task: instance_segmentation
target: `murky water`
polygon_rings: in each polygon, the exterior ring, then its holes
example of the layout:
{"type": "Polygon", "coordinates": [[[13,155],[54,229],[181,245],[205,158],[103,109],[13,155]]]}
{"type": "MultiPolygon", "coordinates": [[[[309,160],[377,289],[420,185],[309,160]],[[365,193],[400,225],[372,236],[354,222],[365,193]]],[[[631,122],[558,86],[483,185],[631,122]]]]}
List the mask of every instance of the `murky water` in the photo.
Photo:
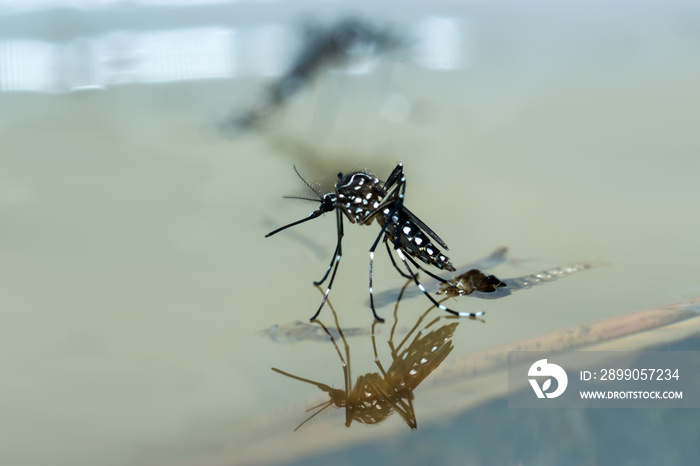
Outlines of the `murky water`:
{"type": "MultiPolygon", "coordinates": [[[[338,388],[343,386],[343,369],[330,341],[279,342],[260,334],[261,330],[308,319],[316,310],[322,294],[310,284],[324,273],[335,247],[335,220],[329,215],[266,239],[270,230],[308,215],[316,205],[281,198],[305,192],[291,166],[295,165],[317,181],[332,183],[336,172],[365,167],[385,178],[398,161],[404,162],[407,179],[406,204],[445,240],[455,266],[484,257],[501,246],[509,247],[508,261],[488,271],[500,277],[515,277],[594,258],[607,264],[497,300],[465,298],[450,302],[458,310],[485,310],[485,323],[463,319],[455,329],[446,365],[476,351],[700,295],[699,182],[700,39],[697,8],[689,3],[652,7],[627,4],[556,7],[545,2],[501,7],[443,5],[438,15],[457,19],[466,37],[458,68],[438,71],[409,60],[388,60],[365,74],[324,73],[262,131],[228,140],[214,129],[219,115],[242,105],[271,78],[260,77],[160,84],[130,84],[74,93],[52,94],[7,92],[0,95],[0,319],[2,463],[18,465],[131,465],[268,463],[398,461],[407,464],[621,464],[697,463],[698,414],[693,410],[511,412],[503,400],[489,395],[506,387],[504,378],[483,379],[469,387],[435,383],[415,391],[416,432],[395,414],[379,425],[345,427],[345,412],[326,410],[319,421],[292,432],[324,398],[317,388],[276,374],[271,367],[338,388]]],[[[342,328],[369,328],[372,322],[367,302],[368,250],[379,229],[346,224],[343,260],[330,298],[342,328]]],[[[370,335],[361,332],[349,339],[353,378],[377,370],[370,335]]],[[[423,296],[401,301],[397,329],[405,334],[430,305],[423,296]]],[[[404,284],[380,248],[375,265],[375,290],[397,289],[404,284]]],[[[389,367],[393,304],[379,309],[389,323],[377,327],[378,356],[389,367]]],[[[428,14],[420,7],[398,13],[397,22],[410,23],[428,14]]],[[[336,326],[328,309],[323,310],[322,322],[336,326]]]]}

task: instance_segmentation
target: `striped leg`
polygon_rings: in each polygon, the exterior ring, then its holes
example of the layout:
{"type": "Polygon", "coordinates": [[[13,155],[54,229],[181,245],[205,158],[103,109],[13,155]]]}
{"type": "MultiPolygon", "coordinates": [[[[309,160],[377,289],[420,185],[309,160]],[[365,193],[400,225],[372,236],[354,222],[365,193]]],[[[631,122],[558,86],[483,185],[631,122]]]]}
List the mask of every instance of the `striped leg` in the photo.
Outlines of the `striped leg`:
{"type": "MultiPolygon", "coordinates": [[[[441,283],[443,284],[450,285],[449,281],[441,277],[436,275],[430,271],[421,266],[421,265],[410,256],[405,256],[416,268],[424,272],[429,276],[441,283]]],[[[407,278],[411,278],[410,276],[407,278]]]]}
{"type": "Polygon", "coordinates": [[[334,263],[336,263],[337,257],[342,254],[341,247],[341,242],[344,235],[342,217],[338,211],[337,214],[337,237],[338,235],[337,244],[334,253],[333,257],[326,272],[321,280],[312,282],[314,285],[319,286],[326,280],[333,267],[334,263]]]}
{"type": "Polygon", "coordinates": [[[446,307],[431,296],[420,282],[408,263],[404,254],[400,249],[395,249],[397,254],[406,267],[414,282],[425,296],[438,308],[449,313],[462,317],[468,317],[472,318],[484,315],[484,311],[479,311],[474,313],[470,312],[461,312],[455,311],[446,307]]]}
{"type": "Polygon", "coordinates": [[[342,255],[342,238],[344,234],[343,225],[342,214],[339,210],[336,211],[337,225],[337,234],[338,238],[334,256],[324,277],[318,282],[313,282],[317,286],[324,282],[331,270],[333,269],[328,286],[324,294],[321,304],[316,312],[310,320],[313,321],[317,318],[327,300],[335,278],[342,255]]]}
{"type": "Polygon", "coordinates": [[[369,289],[370,301],[371,309],[373,313],[375,319],[380,322],[384,322],[384,319],[378,316],[375,309],[373,295],[373,272],[374,252],[377,243],[376,243],[370,251],[369,279],[369,289]]]}
{"type": "Polygon", "coordinates": [[[391,250],[389,246],[388,240],[385,236],[384,243],[387,249],[387,252],[389,256],[392,263],[392,264],[401,276],[408,279],[411,279],[411,276],[407,274],[400,269],[393,256],[391,253],[391,250]]]}
{"type": "MultiPolygon", "coordinates": [[[[403,175],[402,164],[398,164],[390,176],[391,184],[400,183],[396,189],[398,192],[398,199],[394,202],[378,235],[370,250],[369,283],[370,305],[375,319],[383,323],[385,321],[378,316],[374,305],[373,292],[373,271],[374,253],[380,240],[383,236],[389,223],[393,221],[394,218],[403,206],[403,202],[405,191],[405,176],[403,175]]],[[[400,271],[392,257],[392,262],[401,275],[407,277],[404,273],[400,271]]],[[[385,245],[386,243],[389,251],[388,244],[385,237],[385,245]]]]}

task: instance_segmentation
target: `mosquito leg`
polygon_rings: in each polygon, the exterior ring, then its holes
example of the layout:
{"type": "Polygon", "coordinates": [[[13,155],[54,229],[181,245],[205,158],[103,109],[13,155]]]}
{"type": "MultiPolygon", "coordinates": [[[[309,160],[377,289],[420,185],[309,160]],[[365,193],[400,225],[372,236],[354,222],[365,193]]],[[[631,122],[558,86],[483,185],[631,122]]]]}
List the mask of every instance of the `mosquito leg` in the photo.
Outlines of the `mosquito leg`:
{"type": "Polygon", "coordinates": [[[378,355],[377,347],[376,343],[375,328],[377,321],[375,320],[372,325],[371,333],[371,337],[373,349],[375,360],[375,364],[377,365],[381,372],[384,377],[386,377],[386,372],[382,365],[378,355]]]}
{"type": "Polygon", "coordinates": [[[394,307],[394,322],[389,336],[388,345],[391,351],[392,359],[396,359],[398,354],[395,347],[394,342],[394,337],[398,323],[398,311],[399,305],[404,293],[408,286],[411,282],[410,277],[403,286],[397,298],[396,303],[394,307]]]}
{"type": "MultiPolygon", "coordinates": [[[[389,212],[385,221],[379,233],[370,250],[369,284],[370,303],[373,314],[376,320],[383,322],[385,321],[378,316],[374,305],[373,292],[373,271],[374,253],[377,247],[379,241],[383,236],[389,223],[398,223],[397,213],[400,209],[402,205],[403,195],[403,190],[399,195],[399,200],[396,201],[389,212]]],[[[405,181],[402,175],[401,182],[405,181]]],[[[392,257],[392,263],[393,261],[396,268],[396,264],[392,257]]],[[[401,167],[400,163],[397,169],[401,167]]]]}
{"type": "Polygon", "coordinates": [[[326,302],[336,275],[338,268],[339,263],[343,253],[339,251],[336,255],[334,261],[335,262],[328,287],[326,289],[321,303],[317,311],[312,317],[309,321],[315,321],[326,302]]]}
{"type": "Polygon", "coordinates": [[[484,314],[484,312],[480,311],[474,313],[470,312],[461,312],[455,311],[446,307],[431,296],[420,282],[408,263],[403,253],[400,249],[394,249],[405,266],[412,278],[414,282],[425,296],[438,308],[446,312],[462,317],[478,317],[484,314]]]}
{"type": "Polygon", "coordinates": [[[385,183],[384,188],[388,190],[390,188],[395,184],[397,180],[403,177],[403,164],[399,162],[387,179],[385,183]]]}
{"type": "MultiPolygon", "coordinates": [[[[394,205],[380,231],[369,252],[370,254],[369,277],[369,285],[370,303],[373,314],[376,320],[383,322],[385,321],[378,316],[374,305],[373,290],[373,273],[374,253],[380,240],[385,232],[388,225],[392,220],[399,208],[399,205],[394,205]]],[[[390,255],[392,262],[402,276],[405,276],[398,268],[396,263],[391,255],[390,255]]],[[[386,243],[386,237],[385,239],[385,245],[386,243]]]]}
{"type": "Polygon", "coordinates": [[[408,279],[411,279],[411,276],[407,274],[401,270],[393,257],[392,253],[391,255],[391,250],[385,236],[385,240],[384,243],[387,249],[388,254],[392,263],[392,264],[401,276],[408,279]]]}
{"type": "Polygon", "coordinates": [[[336,248],[332,257],[333,257],[329,266],[326,272],[321,280],[317,281],[313,281],[313,284],[318,286],[322,284],[327,278],[329,274],[330,273],[336,259],[335,259],[338,254],[338,250],[339,246],[336,246],[336,248]]]}
{"type": "Polygon", "coordinates": [[[342,217],[338,213],[337,218],[337,237],[338,235],[337,244],[334,253],[333,257],[326,272],[321,280],[312,282],[317,286],[323,284],[327,278],[332,269],[337,256],[341,253],[341,244],[342,238],[344,234],[343,229],[342,217]]]}
{"type": "MultiPolygon", "coordinates": [[[[316,323],[318,323],[328,335],[331,341],[334,346],[342,365],[344,374],[345,388],[346,393],[348,393],[350,382],[349,352],[349,347],[343,336],[347,358],[347,362],[343,356],[334,338],[325,325],[321,321],[317,320],[316,323]]],[[[336,328],[340,331],[339,327],[336,328]]],[[[342,331],[340,334],[342,335],[342,331]]],[[[337,318],[336,323],[337,325],[337,318]]]]}
{"type": "Polygon", "coordinates": [[[331,267],[333,269],[328,286],[324,294],[321,304],[316,312],[310,320],[313,321],[317,318],[321,310],[326,302],[334,281],[342,255],[342,248],[341,246],[343,234],[343,225],[342,214],[340,211],[336,211],[337,223],[337,230],[338,240],[336,249],[336,253],[332,261],[328,271],[320,283],[315,283],[317,286],[324,281],[330,271],[331,267]]]}
{"type": "Polygon", "coordinates": [[[377,242],[375,240],[375,243],[370,251],[369,279],[369,289],[370,301],[371,309],[375,319],[380,322],[384,322],[384,319],[378,316],[375,309],[373,295],[373,271],[374,255],[374,251],[376,247],[377,242]]]}
{"type": "Polygon", "coordinates": [[[445,284],[450,285],[449,281],[441,277],[436,275],[428,270],[424,268],[410,256],[405,256],[416,268],[426,273],[427,275],[441,283],[445,284]]]}
{"type": "MultiPolygon", "coordinates": [[[[397,354],[412,335],[418,329],[420,325],[435,307],[436,306],[432,306],[422,314],[412,329],[408,332],[400,343],[396,348],[397,354]]],[[[442,315],[437,317],[430,322],[421,329],[420,332],[416,333],[414,340],[424,333],[429,328],[439,321],[445,319],[455,319],[459,317],[452,315],[446,315],[442,315]]],[[[449,298],[444,298],[439,302],[442,303],[449,298]]]]}
{"type": "MultiPolygon", "coordinates": [[[[344,368],[345,381],[346,389],[346,393],[349,393],[351,377],[350,354],[350,347],[344,335],[341,327],[339,323],[338,317],[336,312],[330,301],[328,301],[329,306],[333,315],[337,330],[343,342],[346,356],[345,360],[338,348],[338,347],[331,334],[327,331],[327,332],[331,338],[344,368]]],[[[323,325],[319,320],[317,322],[323,327],[323,325]]]]}
{"type": "MultiPolygon", "coordinates": [[[[400,173],[397,173],[397,177],[399,177],[399,190],[398,199],[395,208],[397,212],[400,212],[403,207],[404,200],[405,196],[406,184],[406,180],[405,176],[403,172],[403,168],[401,164],[399,164],[400,173]]],[[[404,222],[399,222],[397,218],[396,232],[394,244],[394,248],[397,249],[399,248],[399,244],[400,234],[404,222]]]]}

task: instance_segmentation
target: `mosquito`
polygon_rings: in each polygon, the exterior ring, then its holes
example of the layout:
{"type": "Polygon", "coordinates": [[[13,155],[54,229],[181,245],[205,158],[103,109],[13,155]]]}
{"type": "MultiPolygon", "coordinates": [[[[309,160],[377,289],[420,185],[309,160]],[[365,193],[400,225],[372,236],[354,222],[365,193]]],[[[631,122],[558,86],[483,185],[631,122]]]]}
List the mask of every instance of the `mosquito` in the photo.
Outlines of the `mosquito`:
{"type": "Polygon", "coordinates": [[[398,297],[394,310],[394,321],[388,342],[392,358],[390,367],[385,369],[379,357],[375,335],[376,320],[371,327],[371,338],[375,363],[380,372],[372,372],[358,377],[353,386],[350,359],[350,348],[332,305],[329,300],[329,306],[333,314],[337,330],[345,349],[344,357],[332,333],[320,320],[316,321],[330,339],[338,355],[343,369],[344,381],[344,389],[333,388],[326,384],[289,373],[276,368],[271,369],[284,376],[316,386],[329,396],[328,400],[306,411],[315,411],[297,427],[296,431],[327,408],[331,407],[344,408],[346,417],[345,425],[349,428],[353,421],[368,425],[380,423],[385,420],[395,411],[411,429],[417,429],[417,421],[413,405],[414,391],[431,373],[441,365],[453,349],[452,338],[459,322],[454,322],[455,317],[444,315],[436,318],[421,328],[422,323],[435,307],[431,307],[421,315],[413,327],[396,346],[394,342],[394,337],[398,323],[398,308],[403,292],[411,281],[407,281],[398,297]],[[453,320],[453,322],[435,325],[444,320],[453,320]]]}
{"type": "Polygon", "coordinates": [[[404,206],[406,179],[403,169],[403,164],[399,163],[384,182],[368,171],[355,171],[345,175],[338,173],[338,181],[333,192],[322,195],[307,181],[301,175],[295,166],[295,171],[305,184],[317,195],[319,199],[313,199],[291,196],[286,197],[308,200],[321,203],[319,208],[304,218],[281,227],[267,234],[267,238],[286,229],[316,218],[327,212],[336,211],[337,243],[333,257],[325,274],[319,281],[313,283],[318,286],[322,284],[331,276],[319,308],[310,320],[315,321],[326,302],[334,281],[342,255],[342,239],[344,235],[343,215],[351,222],[361,225],[370,225],[375,221],[382,227],[369,252],[369,284],[370,306],[375,319],[381,322],[385,320],[377,315],[374,304],[373,289],[373,271],[375,250],[382,238],[394,268],[405,278],[410,278],[433,305],[444,311],[458,316],[474,318],[483,315],[483,312],[458,312],[443,305],[430,295],[418,278],[411,265],[442,283],[449,285],[448,281],[432,273],[419,264],[417,260],[441,270],[456,271],[450,260],[432,241],[447,250],[447,245],[435,232],[404,206]],[[408,273],[403,272],[393,257],[392,250],[396,253],[408,273]]]}

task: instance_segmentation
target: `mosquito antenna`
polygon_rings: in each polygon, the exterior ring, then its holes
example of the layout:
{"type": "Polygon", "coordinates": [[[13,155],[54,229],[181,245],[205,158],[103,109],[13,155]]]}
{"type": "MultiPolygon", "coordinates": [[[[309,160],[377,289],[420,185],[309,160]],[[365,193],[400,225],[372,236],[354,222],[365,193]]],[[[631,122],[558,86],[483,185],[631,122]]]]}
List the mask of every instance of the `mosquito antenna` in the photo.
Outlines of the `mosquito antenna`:
{"type": "Polygon", "coordinates": [[[297,196],[283,196],[283,198],[288,199],[294,199],[310,201],[314,202],[318,202],[319,200],[317,199],[313,199],[305,197],[297,196]]]}
{"type": "Polygon", "coordinates": [[[293,165],[294,170],[298,177],[303,181],[305,185],[311,189],[319,198],[319,199],[323,197],[301,174],[296,166],[297,165],[293,165]]]}

